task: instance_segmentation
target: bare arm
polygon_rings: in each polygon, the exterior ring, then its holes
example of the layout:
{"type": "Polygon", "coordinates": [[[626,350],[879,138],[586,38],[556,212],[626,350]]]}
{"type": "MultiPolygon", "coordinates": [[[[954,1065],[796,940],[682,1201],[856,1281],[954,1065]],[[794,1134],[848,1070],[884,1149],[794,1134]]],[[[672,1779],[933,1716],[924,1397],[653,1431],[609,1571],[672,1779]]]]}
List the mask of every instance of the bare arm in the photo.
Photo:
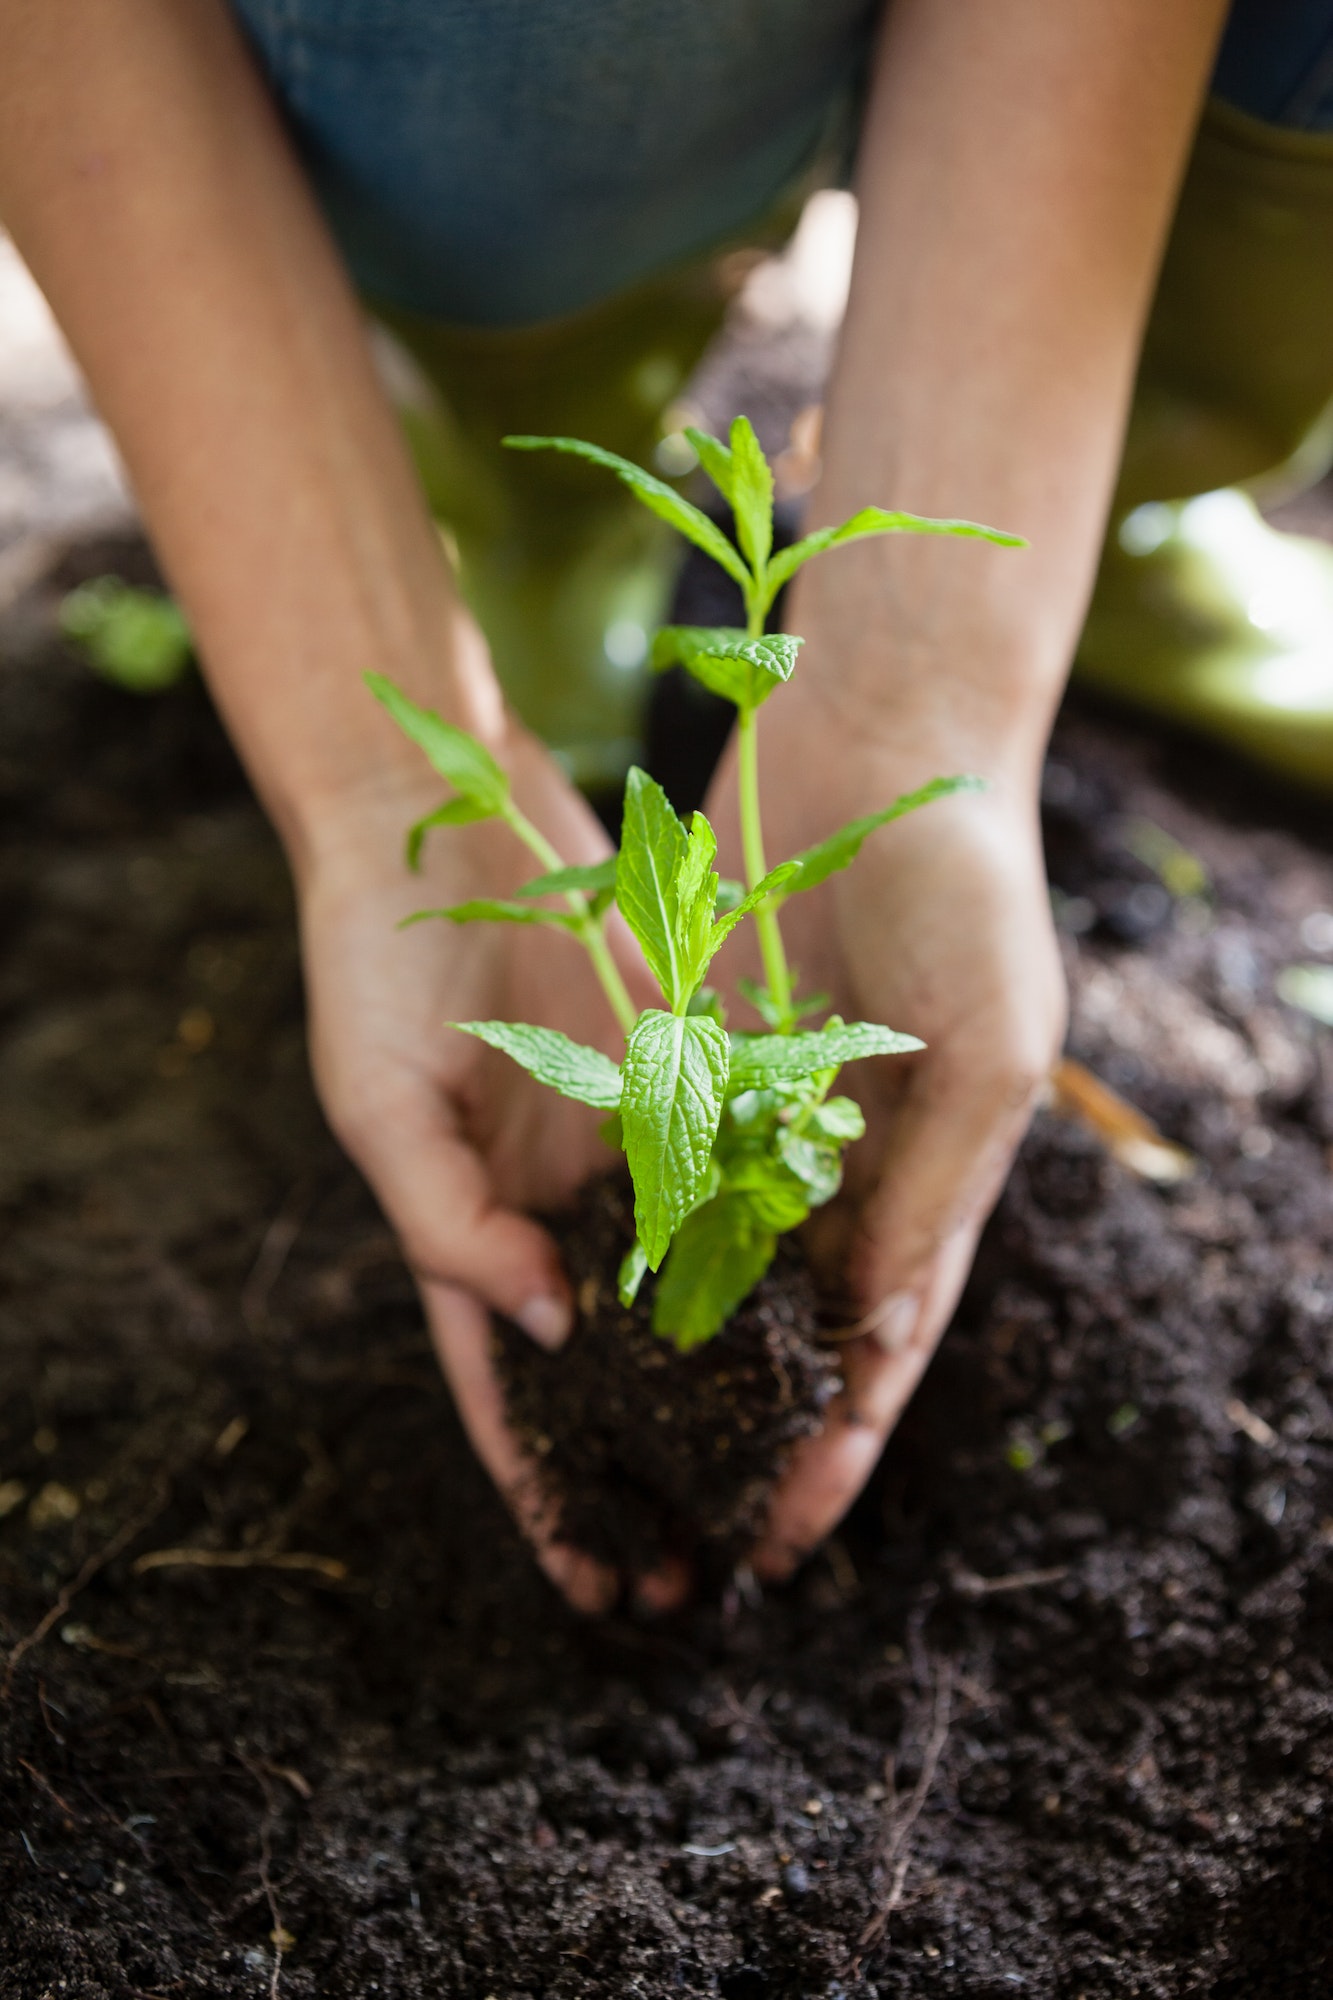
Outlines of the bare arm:
{"type": "Polygon", "coordinates": [[[509,888],[520,858],[462,836],[431,855],[433,879],[411,886],[401,863],[404,826],[438,800],[438,788],[367,695],[360,676],[372,666],[487,739],[509,764],[525,807],[571,861],[605,853],[606,838],[542,752],[506,718],[479,634],[461,609],[392,415],[374,376],[356,302],[263,87],[222,0],[0,0],[0,211],[56,311],[121,446],[161,558],[191,620],[214,695],[292,859],[300,892],[314,1067],[330,1120],[375,1187],[416,1271],[438,1349],[475,1445],[538,1541],[547,1569],[578,1603],[599,1603],[611,1584],[583,1556],[548,1542],[531,1480],[506,1430],[489,1361],[487,1305],[504,1309],[553,1346],[569,1327],[568,1287],[549,1237],[521,1210],[555,1204],[601,1157],[593,1121],[473,1054],[471,1039],[444,1032],[447,1019],[507,1013],[586,1035],[605,1009],[577,954],[462,939],[440,924],[394,937],[396,915],[509,888]]]}
{"type": "MultiPolygon", "coordinates": [[[[192,619],[216,695],[266,802],[299,860],[332,793],[403,761],[390,725],[371,714],[358,686],[361,670],[375,663],[418,693],[459,706],[452,587],[390,411],[375,380],[356,303],[261,83],[222,0],[4,0],[0,8],[0,211],[53,306],[119,442],[163,562],[192,619]]],[[[468,720],[497,729],[498,711],[483,700],[468,720]]]]}
{"type": "Polygon", "coordinates": [[[765,711],[765,766],[774,853],[790,852],[938,772],[981,772],[988,793],[935,807],[875,840],[820,910],[814,897],[790,906],[794,959],[848,1011],[921,1034],[928,1053],[877,1084],[855,1208],[824,1244],[833,1276],[850,1281],[849,1319],[864,1313],[868,1334],[847,1349],[849,1391],[822,1437],[804,1447],[777,1508],[761,1565],[780,1574],[836,1520],[869,1471],[955,1306],[977,1239],[1063,1032],[1063,992],[1040,855],[1036,789],[1042,753],[1091,587],[1150,292],[1224,11],[1221,0],[1074,0],[893,0],[882,40],[859,166],[860,232],[849,309],[827,408],[823,474],[809,524],[842,518],[868,502],[986,521],[1030,538],[1023,554],[907,537],[862,543],[803,572],[789,617],[809,641],[801,678],[765,711]]]}

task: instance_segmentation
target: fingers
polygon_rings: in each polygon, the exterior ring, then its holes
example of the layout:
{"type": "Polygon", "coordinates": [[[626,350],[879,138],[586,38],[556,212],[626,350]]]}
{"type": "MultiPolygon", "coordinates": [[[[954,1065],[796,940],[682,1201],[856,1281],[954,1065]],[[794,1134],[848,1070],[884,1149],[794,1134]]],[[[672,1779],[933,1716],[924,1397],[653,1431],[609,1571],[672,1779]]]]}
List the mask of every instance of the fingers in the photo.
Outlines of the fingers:
{"type": "Polygon", "coordinates": [[[572,1329],[574,1306],[553,1240],[535,1221],[497,1202],[484,1163],[453,1129],[446,1107],[427,1090],[389,1086],[377,1091],[371,1118],[348,1117],[339,1122],[339,1135],[367,1174],[418,1278],[459,1285],[518,1324],[543,1347],[557,1349],[572,1329]]]}
{"type": "Polygon", "coordinates": [[[502,1393],[492,1365],[488,1316],[480,1302],[458,1286],[425,1279],[420,1285],[433,1343],[473,1447],[532,1546],[545,1573],[576,1610],[592,1616],[607,1613],[618,1596],[619,1582],[614,1572],[579,1550],[554,1538],[553,1508],[545,1495],[537,1466],[523,1453],[505,1420],[502,1393]]]}
{"type": "Polygon", "coordinates": [[[845,1391],[830,1407],[823,1432],[799,1446],[773,1500],[766,1532],[755,1556],[756,1572],[767,1581],[783,1579],[831,1531],[867,1480],[918,1383],[961,1295],[980,1234],[1050,1067],[1044,1051],[1026,1063],[1019,1049],[1008,1062],[979,1068],[964,1061],[922,1065],[903,1099],[878,1184],[861,1213],[853,1274],[857,1295],[873,1301],[843,1351],[845,1391]]]}
{"type": "Polygon", "coordinates": [[[842,1352],[845,1388],[830,1406],[822,1432],[798,1445],[772,1500],[766,1530],[753,1558],[756,1572],[765,1581],[782,1581],[828,1535],[850,1506],[876,1466],[885,1443],[914,1392],[938,1342],[931,1328],[945,1325],[968,1272],[974,1248],[974,1233],[965,1229],[943,1247],[920,1311],[914,1313],[905,1339],[891,1352],[870,1333],[847,1343],[842,1352]]]}

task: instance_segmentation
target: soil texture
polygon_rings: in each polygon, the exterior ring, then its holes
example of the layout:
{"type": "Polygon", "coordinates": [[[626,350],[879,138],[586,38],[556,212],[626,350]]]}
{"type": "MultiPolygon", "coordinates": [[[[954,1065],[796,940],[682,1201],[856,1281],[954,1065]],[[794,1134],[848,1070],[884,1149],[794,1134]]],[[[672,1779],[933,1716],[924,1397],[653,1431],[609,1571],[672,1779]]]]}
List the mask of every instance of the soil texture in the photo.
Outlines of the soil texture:
{"type": "Polygon", "coordinates": [[[320,1121],[307,1078],[291,899],[282,862],[197,685],[145,703],[96,684],[53,640],[51,590],[29,593],[0,630],[0,1295],[0,1994],[7,2000],[669,2000],[1177,2000],[1311,2000],[1333,1991],[1333,1073],[1329,1032],[1277,997],[1282,968],[1333,956],[1333,863],[1327,822],[1229,767],[1082,711],[1063,719],[1048,775],[1048,838],[1074,997],[1073,1051],[1197,1157],[1193,1177],[1167,1189],[1135,1180],[1080,1131],[1043,1115],[1010,1179],[961,1310],[874,1483],[841,1533],[787,1590],[706,1600],[671,1621],[579,1623],[542,1582],[462,1440],[387,1228],[320,1121]]]}
{"type": "Polygon", "coordinates": [[[548,1354],[507,1322],[497,1328],[497,1347],[511,1421],[543,1470],[563,1536],[631,1577],[657,1569],[671,1554],[701,1560],[708,1574],[724,1577],[743,1556],[761,1525],[767,1497],[793,1442],[820,1429],[822,1410],[841,1385],[835,1352],[818,1346],[815,1291],[799,1248],[786,1242],[769,1272],[715,1338],[685,1355],[651,1329],[654,1278],[646,1278],[630,1310],[618,1303],[615,1274],[633,1239],[633,1194],[626,1180],[611,1176],[592,1184],[576,1211],[552,1224],[573,1285],[579,1316],[575,1331],[558,1355],[548,1354]]]}

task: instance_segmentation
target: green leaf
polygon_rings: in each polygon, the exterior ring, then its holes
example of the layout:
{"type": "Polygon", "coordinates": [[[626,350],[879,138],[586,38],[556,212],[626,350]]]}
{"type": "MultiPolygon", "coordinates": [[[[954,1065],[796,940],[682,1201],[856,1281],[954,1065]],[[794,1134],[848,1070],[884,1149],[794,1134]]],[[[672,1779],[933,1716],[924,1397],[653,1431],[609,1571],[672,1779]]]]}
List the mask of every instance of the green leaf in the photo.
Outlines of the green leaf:
{"type": "Polygon", "coordinates": [[[631,1032],[623,1064],[620,1108],[627,1158],[635,1190],[636,1230],[651,1269],[657,1270],[677,1227],[693,1207],[707,1179],[727,1084],[729,1052],[727,1034],[708,1017],[681,1017],[650,1009],[642,1015],[631,1032]]]}
{"type": "Polygon", "coordinates": [[[696,453],[705,472],[729,503],[732,498],[732,455],[728,447],[715,437],[688,425],[683,433],[696,453]]]}
{"type": "Polygon", "coordinates": [[[436,827],[465,825],[493,817],[491,810],[472,799],[460,796],[452,799],[414,824],[409,830],[406,840],[405,854],[408,867],[415,872],[419,869],[421,850],[427,833],[436,827]]]}
{"type": "Polygon", "coordinates": [[[686,1352],[714,1335],[768,1269],[776,1250],[775,1234],[760,1225],[745,1198],[724,1192],[688,1216],[677,1234],[658,1285],[653,1308],[654,1331],[672,1338],[679,1349],[686,1352]]]}
{"type": "Polygon", "coordinates": [[[740,922],[784,889],[798,872],[798,863],[786,862],[772,870],[737,904],[718,918],[710,933],[708,955],[710,959],[740,922]]]}
{"type": "Polygon", "coordinates": [[[509,778],[485,746],[467,732],[444,721],[438,714],[415,703],[381,673],[366,673],[365,683],[404,734],[424,752],[434,769],[455,787],[456,792],[479,808],[476,818],[498,815],[509,801],[509,778]]]}
{"type": "Polygon", "coordinates": [[[842,1180],[842,1165],[839,1151],[834,1147],[794,1133],[788,1128],[782,1127],[777,1134],[777,1148],[782,1161],[806,1188],[808,1204],[812,1207],[824,1205],[837,1192],[842,1180]]]}
{"type": "Polygon", "coordinates": [[[516,891],[518,897],[526,899],[548,895],[581,892],[592,894],[615,887],[617,856],[611,855],[595,863],[569,866],[550,871],[526,883],[516,891]]]}
{"type": "Polygon", "coordinates": [[[618,1109],[621,1099],[621,1076],[616,1064],[600,1051],[577,1043],[555,1029],[498,1021],[450,1022],[450,1025],[505,1053],[538,1080],[568,1097],[606,1112],[618,1109]]]}
{"type": "Polygon", "coordinates": [[[724,915],[736,908],[744,898],[746,893],[743,882],[728,878],[719,878],[715,903],[715,913],[719,916],[724,915]]]}
{"type": "Polygon", "coordinates": [[[870,1056],[906,1053],[922,1049],[925,1045],[913,1036],[900,1034],[876,1023],[831,1024],[819,1030],[786,1035],[733,1035],[729,1086],[733,1092],[791,1081],[870,1056]]]}
{"type": "Polygon", "coordinates": [[[1324,1025],[1333,1027],[1333,966],[1316,964],[1294,964],[1284,968],[1278,973],[1275,984],[1278,995],[1286,1004],[1298,1009],[1324,1025]]]}
{"type": "Polygon", "coordinates": [[[738,628],[664,627],[655,636],[651,658],[655,671],[679,663],[708,690],[745,708],[755,709],[779,686],[791,678],[802,639],[782,633],[753,638],[738,628]]]}
{"type": "Polygon", "coordinates": [[[850,1098],[839,1095],[813,1107],[800,1118],[801,1129],[805,1133],[842,1145],[857,1141],[865,1134],[865,1120],[859,1106],[850,1098]]]}
{"type": "Polygon", "coordinates": [[[933,801],[955,794],[985,790],[987,781],[973,776],[938,777],[914,791],[901,796],[884,810],[852,820],[833,834],[795,857],[799,875],[787,894],[801,893],[816,886],[851,863],[857,856],[866,838],[874,831],[933,801]]]}
{"type": "MultiPolygon", "coordinates": [[[[764,986],[749,977],[741,976],[737,982],[738,990],[771,1029],[784,1032],[789,1021],[797,1021],[809,1015],[825,1011],[830,1007],[830,996],[826,993],[817,993],[795,1003],[789,1011],[778,1007],[764,986]]],[[[794,984],[796,974],[793,968],[792,975],[794,984]]]]}
{"type": "Polygon", "coordinates": [[[454,906],[419,911],[401,920],[396,928],[404,929],[429,919],[444,919],[460,925],[473,922],[484,921],[546,926],[563,930],[573,935],[578,933],[581,920],[572,914],[553,912],[535,905],[499,899],[473,899],[454,906]]]}
{"type": "Polygon", "coordinates": [[[133,694],[150,694],[165,691],[181,680],[189,665],[194,646],[186,620],[174,601],[161,593],[134,587],[108,574],[91,580],[69,592],[60,603],[59,622],[63,636],[74,642],[100,677],[133,694]]]}
{"type": "Polygon", "coordinates": [[[867,507],[837,526],[814,531],[773,558],[766,571],[761,609],[767,610],[782,587],[806,561],[832,547],[863,538],[890,533],[912,533],[982,540],[999,546],[1026,547],[1026,539],[965,520],[925,517],[906,512],[867,507]]]}
{"type": "Polygon", "coordinates": [[[733,422],[730,433],[732,489],[731,497],[740,547],[757,575],[762,573],[772,547],[772,519],[773,485],[771,471],[748,417],[738,416],[733,422]]]}
{"type": "Polygon", "coordinates": [[[621,848],[616,879],[616,902],[639,943],[649,968],[672,1009],[687,998],[685,975],[677,939],[677,882],[688,848],[687,835],[664,792],[645,772],[634,766],[628,776],[625,793],[621,848]]]}
{"type": "Polygon", "coordinates": [[[764,1228],[783,1233],[793,1230],[805,1221],[812,1205],[805,1181],[780,1160],[767,1153],[751,1153],[729,1166],[724,1177],[724,1191],[744,1195],[753,1218],[764,1228]]]}
{"type": "Polygon", "coordinates": [[[617,1290],[618,1297],[622,1307],[629,1308],[634,1302],[648,1268],[647,1261],[642,1245],[636,1240],[622,1261],[618,1271],[617,1290]]]}
{"type": "Polygon", "coordinates": [[[552,450],[573,455],[614,472],[645,506],[709,555],[744,589],[751,582],[748,571],[738,551],[704,513],[682,498],[675,490],[630,461],[585,441],[567,438],[511,435],[502,440],[510,448],[527,451],[552,450]]]}

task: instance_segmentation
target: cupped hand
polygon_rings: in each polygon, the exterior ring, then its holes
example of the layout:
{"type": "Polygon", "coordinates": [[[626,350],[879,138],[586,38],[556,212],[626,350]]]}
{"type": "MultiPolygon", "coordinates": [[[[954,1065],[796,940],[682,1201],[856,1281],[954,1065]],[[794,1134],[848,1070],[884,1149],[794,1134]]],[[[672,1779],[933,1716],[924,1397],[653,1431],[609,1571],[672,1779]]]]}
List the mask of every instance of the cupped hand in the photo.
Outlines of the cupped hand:
{"type": "MultiPolygon", "coordinates": [[[[583,951],[567,935],[530,927],[432,921],[397,932],[395,922],[413,911],[512,892],[540,869],[509,830],[492,822],[429,835],[419,876],[408,874],[403,857],[406,826],[439,803],[441,785],[405,760],[402,778],[330,807],[298,875],[313,1068],[321,1099],[336,1134],[371,1182],[416,1277],[439,1357],[473,1446],[531,1540],[548,1575],[579,1610],[599,1611],[614,1598],[620,1581],[582,1552],[556,1540],[539,1478],[507,1426],[491,1359],[489,1313],[504,1312],[546,1348],[561,1345],[573,1322],[569,1289],[554,1243],[531,1215],[554,1209],[612,1157],[598,1136],[599,1115],[538,1085],[510,1060],[446,1024],[459,1019],[500,1018],[551,1026],[620,1059],[620,1034],[583,951]]],[[[515,725],[492,747],[508,767],[518,804],[570,863],[595,861],[610,850],[605,832],[547,754],[515,725]]],[[[633,990],[645,976],[626,950],[622,970],[633,990]]]]}
{"type": "MultiPolygon", "coordinates": [[[[818,686],[797,680],[760,712],[760,746],[765,836],[770,866],[933,777],[972,770],[988,778],[986,791],[948,797],[872,835],[850,869],[782,910],[783,936],[803,994],[825,992],[843,1017],[886,1023],[927,1043],[921,1054],[856,1065],[843,1080],[866,1114],[867,1134],[849,1156],[845,1193],[810,1224],[810,1247],[832,1297],[845,1305],[844,1388],[820,1435],[799,1445],[775,1496],[755,1565],[769,1579],[783,1576],[833,1528],[866,1480],[919,1380],[962,1290],[979,1237],[1064,1034],[1065,999],[1040,850],[1035,797],[1036,759],[985,749],[929,719],[899,729],[848,711],[818,686]]],[[[707,808],[736,861],[733,750],[719,769],[707,808]]],[[[744,963],[744,934],[727,974],[759,969],[744,963]]]]}

